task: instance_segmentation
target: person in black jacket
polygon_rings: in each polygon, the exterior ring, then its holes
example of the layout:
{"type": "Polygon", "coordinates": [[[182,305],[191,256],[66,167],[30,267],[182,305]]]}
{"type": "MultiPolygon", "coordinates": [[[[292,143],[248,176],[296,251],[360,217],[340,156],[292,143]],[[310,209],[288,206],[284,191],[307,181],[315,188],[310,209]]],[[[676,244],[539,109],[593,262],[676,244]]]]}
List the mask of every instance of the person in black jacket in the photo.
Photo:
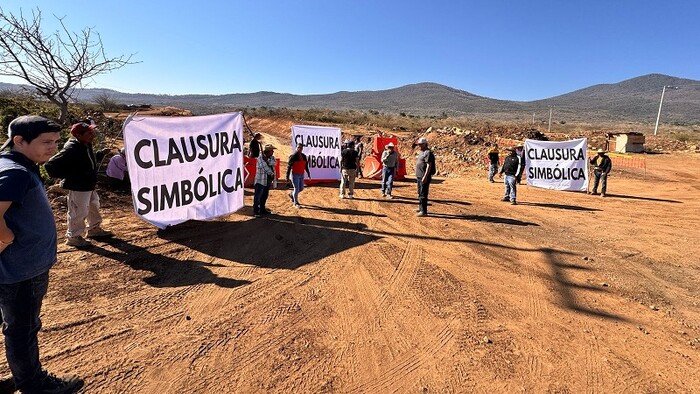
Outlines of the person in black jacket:
{"type": "Polygon", "coordinates": [[[250,142],[248,152],[248,156],[251,158],[257,158],[260,154],[262,150],[262,141],[261,143],[262,138],[262,134],[258,132],[257,132],[253,135],[253,139],[250,142]]]}
{"type": "Polygon", "coordinates": [[[515,148],[509,148],[510,154],[505,159],[502,167],[498,175],[501,176],[505,173],[504,185],[505,189],[502,201],[510,201],[512,205],[516,205],[517,189],[516,191],[517,178],[521,176],[523,169],[523,164],[521,160],[521,156],[519,156],[515,148]]]}
{"type": "Polygon", "coordinates": [[[612,168],[612,162],[610,158],[603,149],[598,149],[597,155],[590,160],[590,164],[595,166],[594,169],[594,182],[592,190],[589,194],[597,195],[597,189],[600,181],[602,180],[601,191],[601,197],[606,197],[607,182],[607,178],[612,168]]]}
{"type": "Polygon", "coordinates": [[[87,238],[101,238],[113,236],[112,233],[101,228],[102,217],[99,212],[99,197],[95,190],[97,179],[97,173],[99,162],[104,155],[104,150],[95,155],[92,144],[96,134],[96,125],[84,123],[76,123],[71,128],[71,137],[65,144],[62,150],[45,164],[45,168],[50,177],[63,179],[62,187],[68,191],[67,237],[66,244],[75,247],[87,247],[91,244],[82,237],[86,229],[85,223],[87,219],[87,238]]]}

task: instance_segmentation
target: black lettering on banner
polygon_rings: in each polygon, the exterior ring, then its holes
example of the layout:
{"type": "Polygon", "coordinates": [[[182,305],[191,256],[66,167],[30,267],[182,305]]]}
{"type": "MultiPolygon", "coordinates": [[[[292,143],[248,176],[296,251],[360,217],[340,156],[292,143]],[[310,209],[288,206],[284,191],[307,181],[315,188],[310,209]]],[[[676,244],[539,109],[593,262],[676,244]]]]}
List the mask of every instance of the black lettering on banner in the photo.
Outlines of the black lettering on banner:
{"type": "Polygon", "coordinates": [[[553,160],[562,161],[560,160],[571,161],[584,160],[585,156],[583,149],[565,148],[545,148],[541,149],[528,149],[527,154],[531,160],[553,160]]]}
{"type": "Polygon", "coordinates": [[[553,168],[549,167],[528,167],[528,179],[555,180],[563,181],[572,180],[586,179],[585,171],[581,168],[561,168],[557,167],[553,168]]]}
{"type": "Polygon", "coordinates": [[[227,179],[233,176],[233,169],[228,169],[212,174],[201,175],[197,177],[194,183],[188,179],[184,179],[170,184],[164,184],[141,188],[137,194],[137,199],[139,203],[137,210],[138,214],[143,215],[153,212],[159,212],[165,210],[188,205],[196,201],[202,201],[209,197],[213,197],[225,193],[231,193],[243,188],[243,176],[240,168],[236,168],[235,179],[233,184],[229,184],[227,179]]]}
{"type": "Polygon", "coordinates": [[[152,141],[148,140],[140,140],[136,145],[134,152],[134,157],[138,165],[142,168],[147,169],[152,167],[153,163],[149,161],[144,161],[141,157],[140,153],[142,148],[146,146],[150,146],[152,141]]]}
{"type": "Polygon", "coordinates": [[[182,164],[192,162],[196,159],[205,160],[210,157],[214,157],[232,154],[236,150],[240,152],[243,150],[237,133],[220,132],[213,134],[174,138],[167,139],[168,148],[167,156],[163,158],[159,149],[158,139],[145,139],[138,142],[134,150],[134,156],[137,163],[141,168],[145,168],[169,166],[175,162],[182,164]],[[142,150],[148,147],[152,152],[152,161],[143,159],[142,150]]]}

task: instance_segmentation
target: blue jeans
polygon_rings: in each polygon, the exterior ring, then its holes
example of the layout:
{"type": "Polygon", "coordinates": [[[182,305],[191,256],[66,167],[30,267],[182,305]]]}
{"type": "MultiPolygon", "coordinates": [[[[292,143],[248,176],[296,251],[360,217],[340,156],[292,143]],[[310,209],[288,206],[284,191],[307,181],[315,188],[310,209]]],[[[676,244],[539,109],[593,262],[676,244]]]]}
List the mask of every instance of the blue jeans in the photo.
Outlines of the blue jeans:
{"type": "Polygon", "coordinates": [[[517,182],[516,177],[512,175],[506,175],[504,179],[504,183],[505,189],[503,198],[504,200],[509,198],[511,202],[516,201],[516,197],[517,189],[516,191],[517,182]]]}
{"type": "Polygon", "coordinates": [[[431,179],[427,179],[426,183],[422,183],[421,179],[417,179],[417,186],[419,205],[420,212],[427,214],[428,198],[431,179]]]}
{"type": "Polygon", "coordinates": [[[498,171],[498,164],[489,164],[489,169],[488,178],[490,182],[494,182],[494,177],[495,175],[498,171]]]}
{"type": "Polygon", "coordinates": [[[37,334],[41,328],[40,313],[42,302],[48,287],[49,276],[47,272],[27,280],[13,284],[0,284],[0,310],[2,314],[2,331],[5,337],[5,346],[7,362],[12,373],[17,390],[25,389],[40,380],[44,375],[40,361],[37,334]]]}
{"type": "Polygon", "coordinates": [[[298,196],[301,191],[303,191],[304,187],[304,174],[292,174],[292,182],[294,190],[293,193],[293,198],[294,204],[299,204],[298,200],[298,196]]]}
{"type": "Polygon", "coordinates": [[[269,194],[270,185],[263,186],[257,182],[254,186],[254,193],[253,214],[266,214],[266,202],[268,198],[269,194]]]}
{"type": "Polygon", "coordinates": [[[382,173],[382,177],[381,190],[383,194],[390,195],[392,194],[393,181],[395,170],[395,168],[384,167],[382,173]]]}

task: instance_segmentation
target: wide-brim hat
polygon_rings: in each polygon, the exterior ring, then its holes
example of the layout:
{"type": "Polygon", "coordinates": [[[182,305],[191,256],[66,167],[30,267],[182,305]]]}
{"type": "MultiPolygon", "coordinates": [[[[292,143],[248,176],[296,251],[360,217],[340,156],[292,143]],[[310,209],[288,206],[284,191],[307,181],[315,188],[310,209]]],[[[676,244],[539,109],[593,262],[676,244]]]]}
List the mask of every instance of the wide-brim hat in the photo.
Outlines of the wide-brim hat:
{"type": "Polygon", "coordinates": [[[605,150],[601,149],[599,149],[598,148],[597,153],[605,153],[605,150]]]}
{"type": "Polygon", "coordinates": [[[416,144],[427,144],[428,142],[426,138],[424,137],[420,137],[416,142],[416,144]]]}
{"type": "Polygon", "coordinates": [[[276,149],[272,144],[268,144],[264,145],[263,151],[272,151],[276,149]]]}

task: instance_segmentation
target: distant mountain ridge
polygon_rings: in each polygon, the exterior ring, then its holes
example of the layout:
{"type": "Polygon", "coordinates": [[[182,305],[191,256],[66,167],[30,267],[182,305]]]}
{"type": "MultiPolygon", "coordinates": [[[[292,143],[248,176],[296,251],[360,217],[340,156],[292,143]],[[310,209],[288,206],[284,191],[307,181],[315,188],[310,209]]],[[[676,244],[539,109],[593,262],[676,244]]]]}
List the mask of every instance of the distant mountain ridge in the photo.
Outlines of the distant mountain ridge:
{"type": "MultiPolygon", "coordinates": [[[[247,107],[282,107],[299,109],[320,108],[339,110],[372,110],[384,113],[423,115],[459,115],[498,120],[529,120],[535,112],[538,120],[549,115],[549,106],[553,107],[556,121],[629,121],[646,123],[655,121],[661,93],[663,86],[676,86],[680,89],[668,89],[665,97],[662,118],[664,123],[700,124],[700,81],[659,74],[650,74],[611,84],[599,84],[550,98],[526,102],[492,99],[435,83],[427,82],[407,85],[391,89],[375,91],[338,92],[330,94],[303,95],[269,92],[215,95],[194,94],[182,95],[132,94],[106,89],[79,89],[76,96],[79,101],[89,102],[101,95],[107,95],[116,102],[127,104],[144,104],[174,106],[192,110],[196,114],[212,113],[247,107]]],[[[15,90],[23,85],[0,83],[0,90],[15,90]]]]}

